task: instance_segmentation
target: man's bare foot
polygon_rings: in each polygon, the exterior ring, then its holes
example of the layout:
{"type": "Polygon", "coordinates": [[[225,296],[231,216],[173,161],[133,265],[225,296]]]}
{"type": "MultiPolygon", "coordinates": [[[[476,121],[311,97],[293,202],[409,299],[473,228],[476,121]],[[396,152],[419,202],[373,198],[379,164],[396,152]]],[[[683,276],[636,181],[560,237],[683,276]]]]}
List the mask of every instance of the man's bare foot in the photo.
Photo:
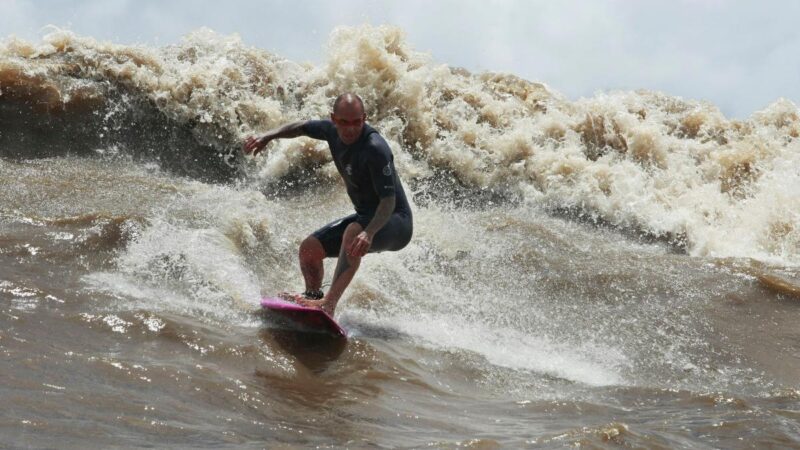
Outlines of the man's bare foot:
{"type": "Polygon", "coordinates": [[[303,299],[304,299],[303,295],[298,293],[285,292],[277,293],[277,297],[283,300],[294,303],[300,304],[299,301],[303,299]]]}
{"type": "Polygon", "coordinates": [[[333,317],[334,312],[334,308],[324,299],[319,300],[315,300],[307,299],[301,296],[296,303],[303,306],[320,309],[326,312],[329,316],[333,317]]]}

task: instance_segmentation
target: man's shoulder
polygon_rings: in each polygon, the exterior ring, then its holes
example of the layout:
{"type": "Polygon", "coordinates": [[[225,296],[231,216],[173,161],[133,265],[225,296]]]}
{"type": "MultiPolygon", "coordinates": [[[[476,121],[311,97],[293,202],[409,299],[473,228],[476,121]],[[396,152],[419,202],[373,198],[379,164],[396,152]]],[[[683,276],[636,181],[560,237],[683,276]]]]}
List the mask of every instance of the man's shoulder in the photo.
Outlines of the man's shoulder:
{"type": "Polygon", "coordinates": [[[333,123],[329,120],[308,120],[303,123],[302,129],[306,136],[316,139],[330,141],[331,137],[331,133],[334,128],[333,123]]]}
{"type": "Polygon", "coordinates": [[[304,122],[308,125],[312,125],[326,128],[327,129],[334,128],[334,126],[333,122],[329,119],[311,119],[304,122]]]}
{"type": "Polygon", "coordinates": [[[376,130],[372,127],[369,127],[366,132],[368,133],[365,141],[366,145],[372,147],[377,148],[383,151],[387,151],[391,153],[390,147],[384,137],[376,130]]]}
{"type": "Polygon", "coordinates": [[[303,123],[304,128],[309,129],[319,130],[327,132],[335,128],[333,122],[329,119],[309,119],[311,120],[306,120],[304,124],[303,123]]]}

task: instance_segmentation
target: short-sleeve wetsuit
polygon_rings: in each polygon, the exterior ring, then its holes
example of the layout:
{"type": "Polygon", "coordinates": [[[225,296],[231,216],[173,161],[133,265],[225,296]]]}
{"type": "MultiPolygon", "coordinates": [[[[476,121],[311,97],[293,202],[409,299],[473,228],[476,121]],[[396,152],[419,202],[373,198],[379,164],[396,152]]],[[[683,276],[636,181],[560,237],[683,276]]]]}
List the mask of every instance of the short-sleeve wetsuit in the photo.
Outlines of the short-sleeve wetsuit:
{"type": "Polygon", "coordinates": [[[394,251],[399,250],[406,246],[410,240],[413,232],[412,214],[403,188],[394,166],[392,153],[384,138],[372,127],[365,124],[361,134],[357,141],[349,145],[343,143],[339,137],[334,124],[329,120],[310,120],[303,125],[304,134],[312,138],[327,141],[335,164],[346,185],[347,192],[355,209],[356,213],[326,225],[311,234],[322,243],[328,257],[338,256],[346,227],[353,222],[357,222],[365,229],[374,216],[380,200],[387,197],[395,196],[395,209],[389,220],[374,236],[369,252],[394,251]]]}

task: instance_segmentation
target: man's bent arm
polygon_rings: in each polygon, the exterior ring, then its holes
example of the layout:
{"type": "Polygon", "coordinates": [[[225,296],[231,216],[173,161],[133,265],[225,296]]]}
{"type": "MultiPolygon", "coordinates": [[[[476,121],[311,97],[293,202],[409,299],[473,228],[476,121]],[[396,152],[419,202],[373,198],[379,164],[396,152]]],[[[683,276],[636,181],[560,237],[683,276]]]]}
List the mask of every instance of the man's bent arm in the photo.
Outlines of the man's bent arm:
{"type": "Polygon", "coordinates": [[[394,196],[382,198],[379,203],[374,216],[367,226],[365,230],[370,237],[371,238],[388,222],[395,208],[396,201],[394,196]]]}

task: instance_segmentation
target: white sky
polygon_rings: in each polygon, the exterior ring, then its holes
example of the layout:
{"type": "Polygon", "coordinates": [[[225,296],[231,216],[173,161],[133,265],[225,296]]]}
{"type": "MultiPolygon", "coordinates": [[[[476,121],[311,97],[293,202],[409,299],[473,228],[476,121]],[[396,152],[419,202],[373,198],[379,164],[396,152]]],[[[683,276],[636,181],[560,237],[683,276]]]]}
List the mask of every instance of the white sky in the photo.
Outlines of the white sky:
{"type": "Polygon", "coordinates": [[[682,97],[711,101],[730,117],[745,118],[782,96],[800,105],[800,1],[646,0],[410,0],[400,1],[378,0],[242,0],[238,1],[168,0],[0,0],[0,38],[13,34],[29,40],[38,40],[49,23],[94,38],[122,43],[171,44],[190,31],[205,26],[223,34],[239,34],[246,45],[259,47],[295,61],[324,62],[329,33],[338,25],[395,24],[404,30],[413,49],[430,53],[435,61],[476,71],[505,71],[533,81],[542,81],[572,99],[607,90],[651,89],[682,97]]]}

